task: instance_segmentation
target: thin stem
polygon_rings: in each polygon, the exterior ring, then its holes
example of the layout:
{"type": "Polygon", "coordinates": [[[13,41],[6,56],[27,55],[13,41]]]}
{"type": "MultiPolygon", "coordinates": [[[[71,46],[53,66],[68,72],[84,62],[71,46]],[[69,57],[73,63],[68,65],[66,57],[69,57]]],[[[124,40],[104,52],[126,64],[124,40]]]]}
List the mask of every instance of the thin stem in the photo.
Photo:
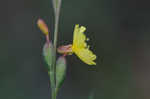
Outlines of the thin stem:
{"type": "Polygon", "coordinates": [[[55,80],[54,76],[55,78],[54,73],[53,71],[54,70],[50,71],[50,81],[52,94],[52,99],[56,99],[55,88],[55,80]]]}
{"type": "Polygon", "coordinates": [[[51,87],[52,91],[52,99],[56,99],[57,94],[56,89],[55,73],[56,63],[56,55],[57,45],[58,31],[59,20],[60,8],[61,4],[61,0],[58,1],[60,2],[55,2],[58,0],[53,0],[54,12],[55,21],[54,32],[54,53],[53,62],[51,70],[51,76],[50,77],[51,83],[52,89],[51,87]]]}
{"type": "Polygon", "coordinates": [[[54,37],[54,56],[53,61],[52,72],[52,76],[54,77],[50,77],[54,80],[52,80],[53,82],[51,83],[55,84],[51,87],[53,87],[52,90],[52,99],[56,99],[56,93],[55,89],[56,85],[55,82],[56,84],[55,78],[55,74],[56,60],[56,52],[57,48],[56,50],[57,46],[57,42],[58,30],[59,18],[59,14],[55,14],[55,24],[54,37]]]}
{"type": "Polygon", "coordinates": [[[54,56],[56,56],[56,48],[57,48],[57,38],[58,38],[58,25],[59,25],[59,16],[60,16],[61,0],[59,0],[59,2],[57,2],[58,4],[56,4],[56,1],[54,1],[55,3],[54,4],[56,5],[54,6],[54,15],[55,15],[55,29],[54,29],[54,51],[55,51],[55,55],[54,56]],[[57,6],[56,6],[57,5],[57,6]]]}
{"type": "Polygon", "coordinates": [[[59,19],[59,14],[55,14],[55,24],[54,37],[54,47],[55,55],[53,56],[56,56],[56,52],[57,44],[58,33],[58,29],[59,19]]]}

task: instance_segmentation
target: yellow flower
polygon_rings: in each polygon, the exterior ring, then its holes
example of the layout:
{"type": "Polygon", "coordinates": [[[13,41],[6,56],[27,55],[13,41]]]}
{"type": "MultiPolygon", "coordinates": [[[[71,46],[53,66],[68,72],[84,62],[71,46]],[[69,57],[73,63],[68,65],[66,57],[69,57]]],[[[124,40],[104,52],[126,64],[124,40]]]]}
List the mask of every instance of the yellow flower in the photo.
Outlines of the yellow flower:
{"type": "Polygon", "coordinates": [[[95,65],[97,64],[93,61],[96,59],[96,55],[93,54],[92,51],[89,50],[89,46],[87,45],[86,40],[88,40],[85,35],[84,32],[86,29],[84,26],[79,27],[79,25],[76,25],[74,31],[73,41],[72,50],[82,61],[89,65],[95,65]]]}
{"type": "Polygon", "coordinates": [[[72,34],[74,34],[73,37],[73,42],[72,46],[68,45],[66,46],[62,46],[58,48],[58,52],[60,53],[71,54],[69,53],[74,53],[85,63],[89,65],[95,65],[97,64],[93,61],[96,59],[96,55],[94,54],[93,53],[89,48],[89,47],[86,42],[88,40],[85,35],[84,33],[86,29],[84,26],[79,27],[79,25],[75,25],[74,33],[72,34]]]}

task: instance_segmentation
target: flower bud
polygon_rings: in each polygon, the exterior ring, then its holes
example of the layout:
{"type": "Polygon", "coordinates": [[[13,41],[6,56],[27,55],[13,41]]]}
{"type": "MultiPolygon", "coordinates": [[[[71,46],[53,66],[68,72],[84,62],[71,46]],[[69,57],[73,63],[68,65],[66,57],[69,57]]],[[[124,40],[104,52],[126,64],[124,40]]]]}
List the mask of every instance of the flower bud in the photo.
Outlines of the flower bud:
{"type": "Polygon", "coordinates": [[[66,60],[64,56],[62,56],[58,58],[56,65],[56,87],[58,90],[61,86],[63,82],[66,75],[66,60]]]}
{"type": "Polygon", "coordinates": [[[48,27],[45,22],[41,19],[38,19],[37,24],[41,31],[46,35],[48,35],[49,31],[48,32],[48,27]]]}
{"type": "Polygon", "coordinates": [[[54,55],[53,46],[51,42],[46,42],[43,48],[43,54],[46,64],[47,62],[47,67],[46,68],[48,69],[48,73],[49,72],[52,65],[53,57],[54,56],[53,53],[54,55]]]}

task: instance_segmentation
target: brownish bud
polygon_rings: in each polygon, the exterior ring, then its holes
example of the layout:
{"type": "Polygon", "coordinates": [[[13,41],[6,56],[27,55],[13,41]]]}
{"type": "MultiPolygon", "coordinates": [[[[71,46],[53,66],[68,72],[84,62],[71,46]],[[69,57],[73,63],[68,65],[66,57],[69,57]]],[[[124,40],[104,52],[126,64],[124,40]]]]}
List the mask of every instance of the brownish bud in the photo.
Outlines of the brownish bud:
{"type": "Polygon", "coordinates": [[[46,35],[48,35],[49,31],[48,32],[48,27],[44,21],[45,20],[39,19],[38,18],[37,24],[41,31],[46,35]]]}

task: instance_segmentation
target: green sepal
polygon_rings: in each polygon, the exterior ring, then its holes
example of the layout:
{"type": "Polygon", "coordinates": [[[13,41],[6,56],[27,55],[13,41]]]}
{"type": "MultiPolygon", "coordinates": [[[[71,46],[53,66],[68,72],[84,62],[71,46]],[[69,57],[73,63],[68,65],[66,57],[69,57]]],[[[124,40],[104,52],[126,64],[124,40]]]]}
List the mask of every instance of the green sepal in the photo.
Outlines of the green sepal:
{"type": "Polygon", "coordinates": [[[61,56],[63,57],[59,57],[56,64],[56,88],[57,92],[58,90],[62,85],[64,81],[64,79],[66,75],[66,61],[65,57],[61,56]]]}
{"type": "Polygon", "coordinates": [[[47,64],[45,67],[48,71],[49,73],[50,71],[51,66],[52,68],[52,64],[54,53],[53,46],[51,42],[46,42],[44,45],[43,49],[43,53],[44,59],[47,64]]]}

